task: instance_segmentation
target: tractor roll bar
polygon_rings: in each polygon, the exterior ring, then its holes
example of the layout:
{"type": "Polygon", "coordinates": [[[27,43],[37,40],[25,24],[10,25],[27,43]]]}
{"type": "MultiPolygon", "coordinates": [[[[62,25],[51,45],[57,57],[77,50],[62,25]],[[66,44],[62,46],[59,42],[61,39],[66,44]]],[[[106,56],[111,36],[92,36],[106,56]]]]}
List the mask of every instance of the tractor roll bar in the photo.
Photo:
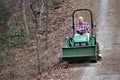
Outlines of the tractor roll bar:
{"type": "Polygon", "coordinates": [[[91,20],[91,24],[92,30],[93,32],[93,20],[92,11],[88,9],[78,9],[74,10],[74,12],[72,14],[72,19],[73,25],[73,29],[75,32],[75,28],[74,17],[75,13],[79,11],[88,11],[90,14],[91,20]]]}

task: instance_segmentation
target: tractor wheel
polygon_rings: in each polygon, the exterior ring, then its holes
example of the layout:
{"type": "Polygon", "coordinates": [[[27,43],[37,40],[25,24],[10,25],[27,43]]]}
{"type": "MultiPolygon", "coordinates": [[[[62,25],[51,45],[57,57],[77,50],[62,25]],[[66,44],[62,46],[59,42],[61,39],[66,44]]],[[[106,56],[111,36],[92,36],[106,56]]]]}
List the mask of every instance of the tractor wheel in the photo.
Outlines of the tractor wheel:
{"type": "Polygon", "coordinates": [[[97,53],[99,53],[99,43],[97,41],[96,44],[97,53]]]}
{"type": "Polygon", "coordinates": [[[97,54],[98,60],[101,60],[102,56],[102,54],[100,52],[99,43],[97,41],[96,44],[97,54]]]}

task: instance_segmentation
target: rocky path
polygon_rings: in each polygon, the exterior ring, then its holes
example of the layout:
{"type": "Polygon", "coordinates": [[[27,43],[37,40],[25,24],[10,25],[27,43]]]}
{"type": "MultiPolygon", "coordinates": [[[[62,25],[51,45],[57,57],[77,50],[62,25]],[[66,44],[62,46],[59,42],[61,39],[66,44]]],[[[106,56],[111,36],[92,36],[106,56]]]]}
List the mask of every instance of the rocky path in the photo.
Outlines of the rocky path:
{"type": "Polygon", "coordinates": [[[120,5],[119,7],[120,1],[118,0],[100,0],[102,1],[97,0],[93,0],[93,2],[89,2],[89,0],[86,0],[86,2],[81,1],[77,0],[75,0],[74,4],[79,8],[79,7],[81,8],[82,6],[78,5],[81,4],[87,4],[85,7],[84,5],[83,8],[88,8],[94,11],[96,11],[94,16],[97,23],[97,39],[100,45],[101,52],[103,53],[103,59],[97,63],[93,64],[94,63],[84,63],[83,62],[83,66],[79,66],[82,65],[82,64],[78,64],[79,67],[74,67],[73,71],[74,70],[76,70],[76,73],[74,74],[80,74],[81,69],[82,71],[82,75],[76,75],[79,77],[75,77],[71,80],[120,80],[120,49],[119,51],[120,45],[120,22],[119,24],[120,18],[120,5]],[[92,5],[93,4],[95,5],[92,5]],[[87,65],[84,65],[85,64],[87,65]]]}

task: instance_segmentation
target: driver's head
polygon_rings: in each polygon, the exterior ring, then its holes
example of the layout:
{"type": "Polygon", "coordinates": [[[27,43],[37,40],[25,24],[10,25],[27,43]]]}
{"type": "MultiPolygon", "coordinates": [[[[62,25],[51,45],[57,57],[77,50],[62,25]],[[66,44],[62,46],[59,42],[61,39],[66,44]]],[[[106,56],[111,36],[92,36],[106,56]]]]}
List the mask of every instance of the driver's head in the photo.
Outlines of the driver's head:
{"type": "Polygon", "coordinates": [[[83,17],[79,17],[78,20],[80,24],[81,22],[81,25],[84,21],[83,17]]]}

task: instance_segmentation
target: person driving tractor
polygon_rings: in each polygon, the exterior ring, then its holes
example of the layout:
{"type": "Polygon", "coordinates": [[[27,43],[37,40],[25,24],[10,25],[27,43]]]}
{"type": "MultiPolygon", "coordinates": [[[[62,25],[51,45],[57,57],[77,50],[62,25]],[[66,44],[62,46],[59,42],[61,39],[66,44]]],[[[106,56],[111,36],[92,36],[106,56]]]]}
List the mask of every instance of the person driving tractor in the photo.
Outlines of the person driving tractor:
{"type": "Polygon", "coordinates": [[[78,20],[78,21],[75,26],[75,36],[82,35],[88,36],[87,37],[89,42],[89,38],[91,30],[91,29],[90,25],[86,22],[85,23],[83,17],[79,17],[78,20]]]}

